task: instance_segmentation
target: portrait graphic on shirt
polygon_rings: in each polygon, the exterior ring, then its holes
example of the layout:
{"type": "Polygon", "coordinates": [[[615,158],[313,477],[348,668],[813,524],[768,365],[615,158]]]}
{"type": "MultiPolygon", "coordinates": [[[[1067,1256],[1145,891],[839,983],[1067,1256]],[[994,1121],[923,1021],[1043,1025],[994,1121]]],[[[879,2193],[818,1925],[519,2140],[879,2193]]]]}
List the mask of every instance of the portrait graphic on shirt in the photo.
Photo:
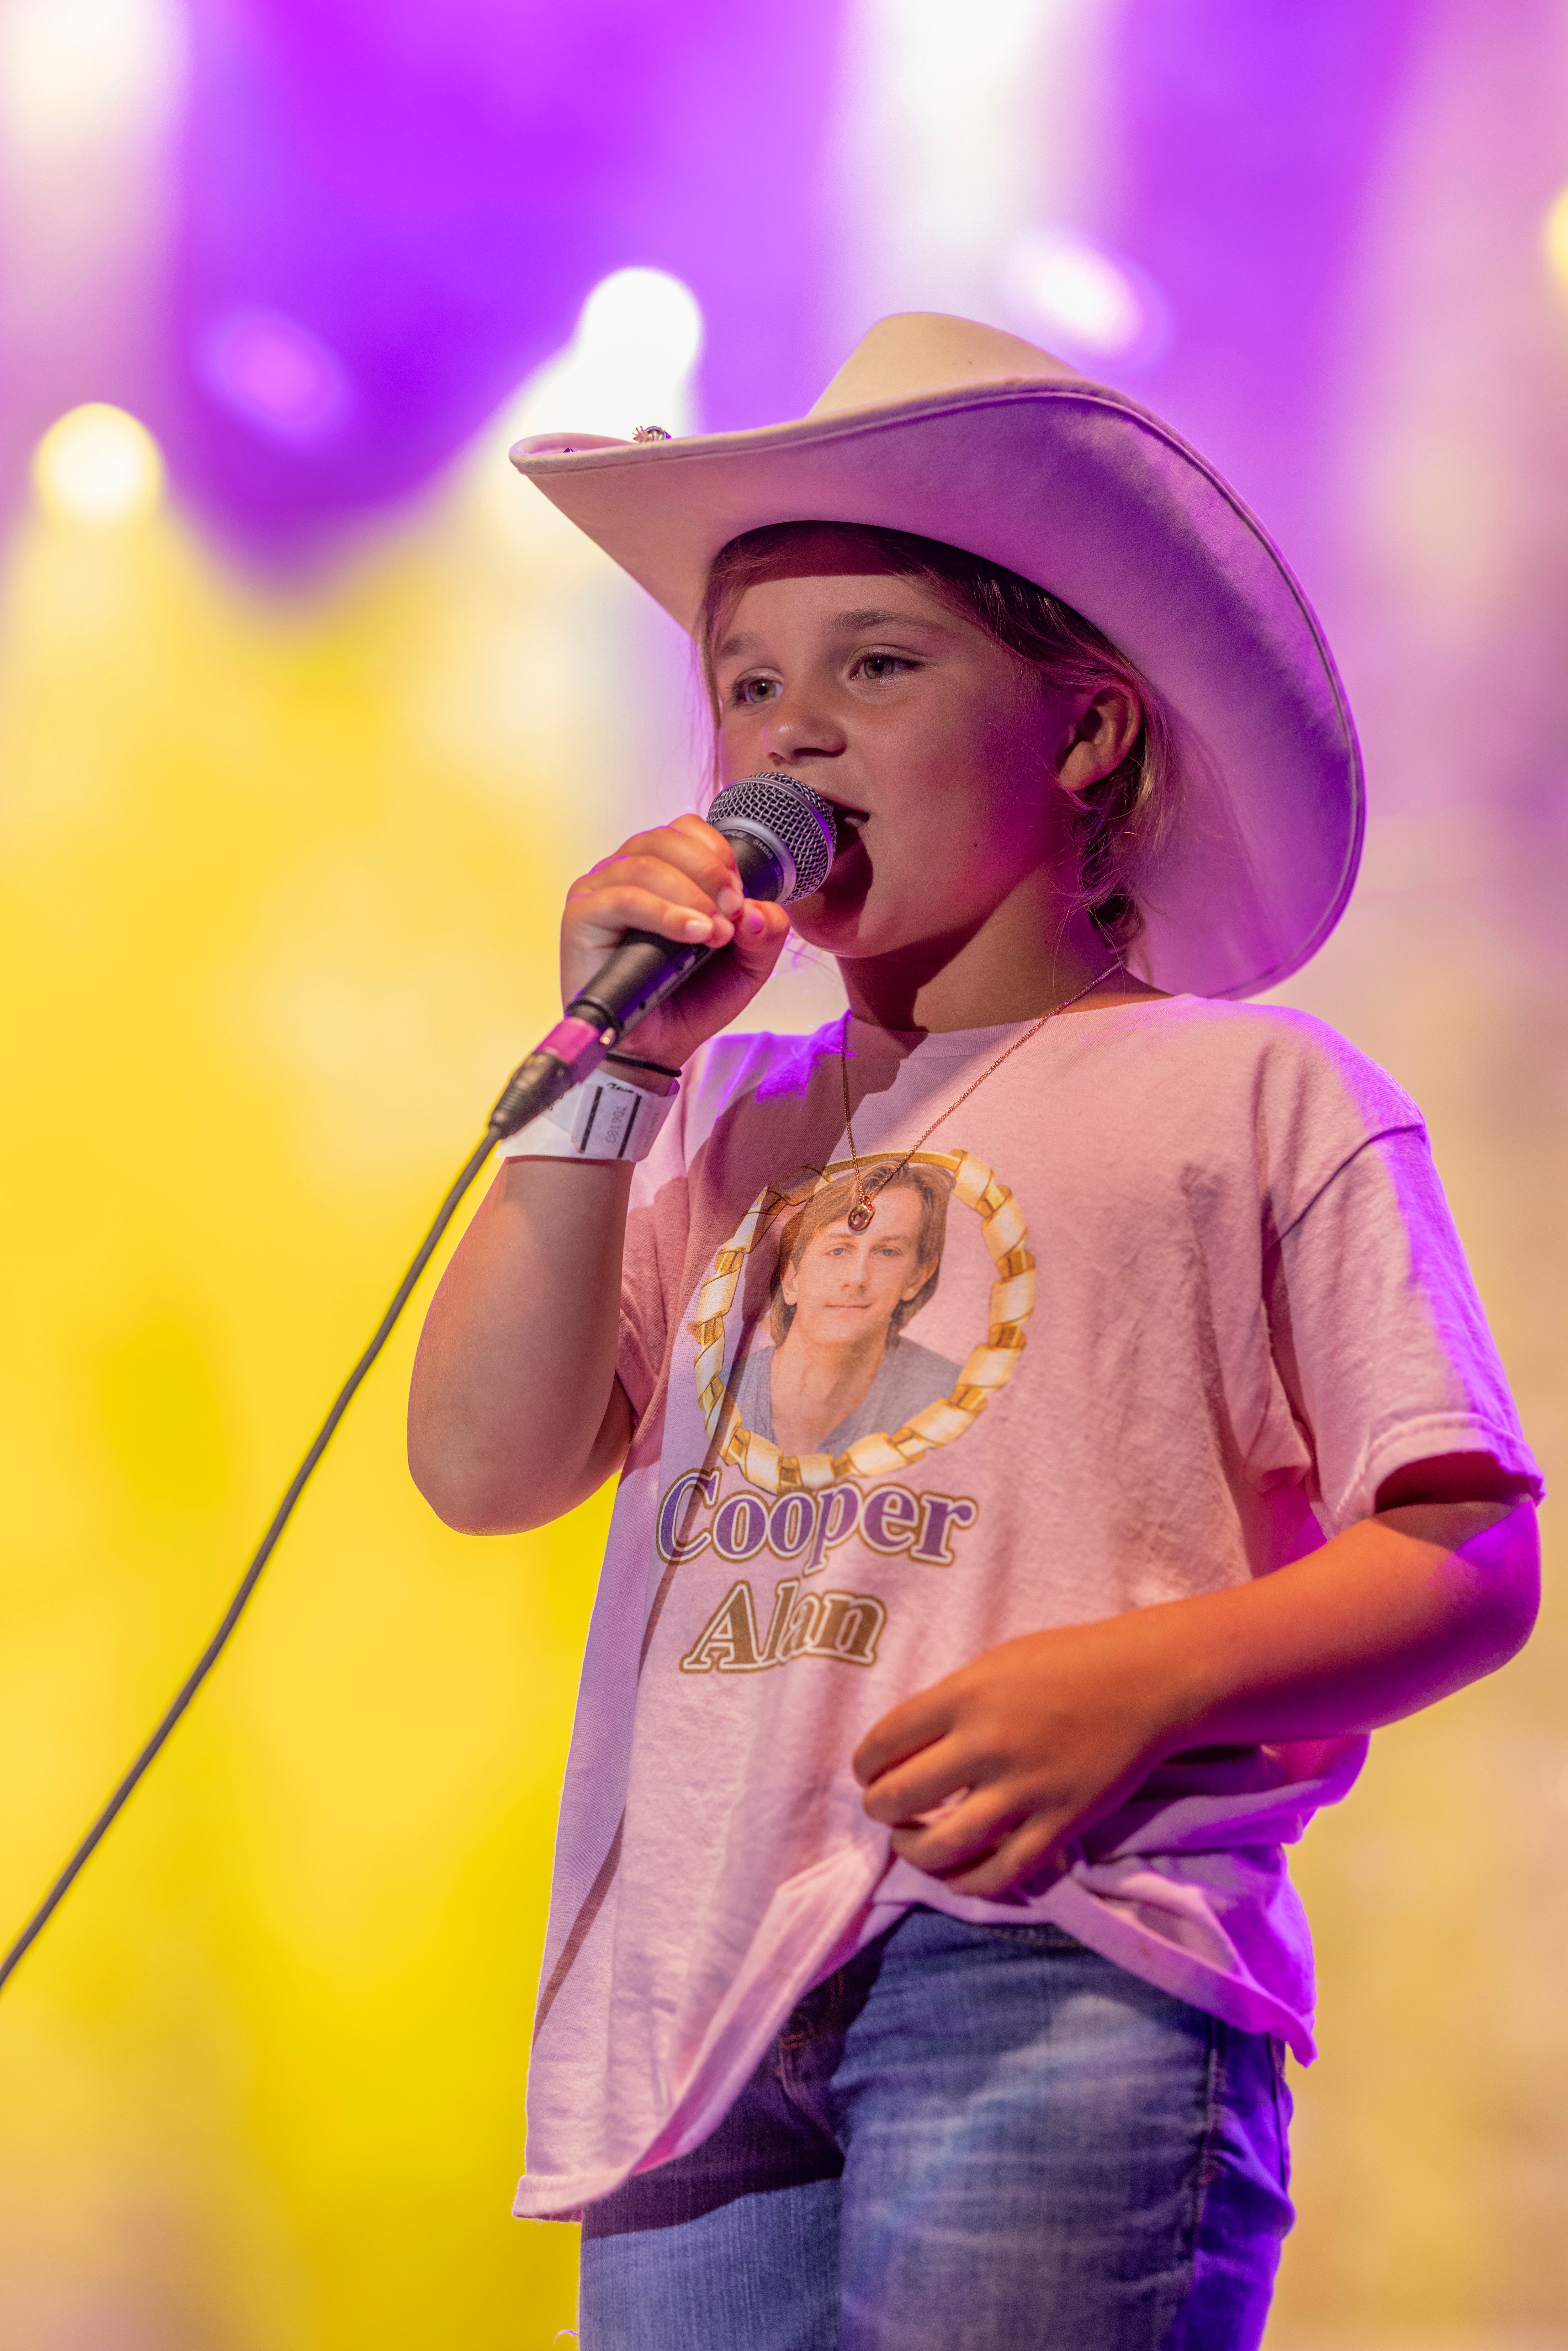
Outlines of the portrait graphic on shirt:
{"type": "Polygon", "coordinates": [[[696,1382],[706,1423],[724,1458],[766,1491],[813,1490],[844,1480],[886,1478],[966,1433],[1017,1364],[1033,1301],[1034,1262],[1015,1199],[988,1166],[958,1151],[836,1163],[802,1186],[763,1192],[716,1259],[696,1301],[696,1382]],[[966,1355],[926,1342],[917,1326],[936,1294],[955,1207],[976,1213],[993,1271],[988,1327],[974,1332],[966,1355]],[[747,1315],[744,1335],[729,1331],[743,1284],[747,1315]]]}
{"type": "Polygon", "coordinates": [[[743,1425],[786,1457],[841,1454],[855,1438],[905,1424],[921,1407],[950,1393],[962,1366],[904,1333],[937,1288],[952,1181],[945,1170],[912,1165],[893,1172],[877,1189],[878,1170],[867,1171],[873,1214],[861,1230],[852,1222],[860,1196],[853,1175],[831,1180],[780,1222],[766,1322],[756,1330],[727,1384],[743,1425]]]}

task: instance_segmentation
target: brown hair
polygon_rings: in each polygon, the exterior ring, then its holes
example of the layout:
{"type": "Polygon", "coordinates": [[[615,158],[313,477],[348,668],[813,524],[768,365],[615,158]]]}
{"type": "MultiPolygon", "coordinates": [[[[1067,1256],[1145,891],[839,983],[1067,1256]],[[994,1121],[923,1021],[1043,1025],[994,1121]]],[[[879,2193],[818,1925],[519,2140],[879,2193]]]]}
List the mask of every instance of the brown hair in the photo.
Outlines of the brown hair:
{"type": "MultiPolygon", "coordinates": [[[[931,1274],[913,1298],[900,1301],[890,1320],[889,1337],[894,1339],[930,1300],[936,1288],[945,1244],[951,1177],[941,1169],[909,1164],[899,1168],[879,1188],[873,1186],[877,1201],[899,1189],[914,1190],[919,1196],[921,1211],[916,1238],[917,1262],[931,1264],[931,1274]]],[[[797,1311],[783,1297],[782,1284],[785,1270],[798,1263],[812,1238],[825,1228],[845,1217],[860,1195],[854,1176],[844,1176],[817,1189],[782,1228],[770,1285],[769,1327],[776,1344],[783,1343],[797,1311]]]]}
{"type": "Polygon", "coordinates": [[[1091,919],[1108,942],[1125,952],[1144,926],[1135,887],[1169,830],[1181,779],[1174,720],[1144,674],[1091,622],[1059,597],[1009,569],[939,541],[878,526],[794,521],[757,528],[729,541],[714,559],[698,623],[697,639],[714,725],[721,718],[714,659],[716,639],[743,592],[769,572],[774,558],[798,537],[824,528],[867,542],[890,574],[918,580],[978,624],[998,643],[1059,689],[1117,683],[1135,695],[1144,715],[1136,739],[1119,766],[1073,803],[1082,900],[1091,919]]]}

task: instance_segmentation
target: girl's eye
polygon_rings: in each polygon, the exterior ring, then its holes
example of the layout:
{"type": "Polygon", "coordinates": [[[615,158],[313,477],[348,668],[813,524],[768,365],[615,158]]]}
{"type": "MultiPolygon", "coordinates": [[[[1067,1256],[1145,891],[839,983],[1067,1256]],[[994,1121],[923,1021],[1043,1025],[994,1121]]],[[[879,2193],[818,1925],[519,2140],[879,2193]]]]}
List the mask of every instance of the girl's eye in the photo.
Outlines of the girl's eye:
{"type": "Polygon", "coordinates": [[[757,706],[773,699],[780,689],[779,680],[764,676],[748,676],[738,679],[731,689],[731,701],[741,706],[757,706]]]}
{"type": "Polygon", "coordinates": [[[886,653],[873,653],[862,656],[857,666],[859,674],[874,682],[880,682],[914,668],[916,664],[909,659],[886,653]]]}

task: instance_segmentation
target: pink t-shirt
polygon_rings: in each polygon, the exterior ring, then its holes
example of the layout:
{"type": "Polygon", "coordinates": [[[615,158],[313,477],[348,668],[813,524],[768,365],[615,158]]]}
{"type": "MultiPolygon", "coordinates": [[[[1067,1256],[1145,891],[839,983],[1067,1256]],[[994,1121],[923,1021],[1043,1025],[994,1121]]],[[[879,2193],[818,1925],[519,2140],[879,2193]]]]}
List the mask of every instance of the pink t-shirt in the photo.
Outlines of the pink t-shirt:
{"type": "Polygon", "coordinates": [[[1381,1481],[1412,1459],[1480,1450],[1540,1488],[1411,1101],[1376,1067],[1305,1015],[1181,998],[1062,1015],[962,1096],[1021,1029],[934,1034],[915,1046],[855,1024],[856,1145],[876,1203],[870,1227],[854,1233],[836,1024],[809,1038],[722,1037],[696,1057],[671,1120],[635,1178],[626,1248],[620,1374],[637,1416],[593,1615],[563,1801],[530,2085],[528,2166],[516,2210],[560,2217],[700,2143],[716,2126],[803,1991],[915,1902],[980,1922],[1053,1921],[1117,1964],[1228,2022],[1312,2054],[1311,1938],[1281,1848],[1355,1779],[1364,1738],[1176,1758],[1087,1836],[1070,1872],[1037,1896],[966,1899],[890,1855],[888,1832],[866,1820],[849,1760],[862,1733],[894,1703],[1006,1638],[1248,1582],[1370,1513],[1381,1481]]]}

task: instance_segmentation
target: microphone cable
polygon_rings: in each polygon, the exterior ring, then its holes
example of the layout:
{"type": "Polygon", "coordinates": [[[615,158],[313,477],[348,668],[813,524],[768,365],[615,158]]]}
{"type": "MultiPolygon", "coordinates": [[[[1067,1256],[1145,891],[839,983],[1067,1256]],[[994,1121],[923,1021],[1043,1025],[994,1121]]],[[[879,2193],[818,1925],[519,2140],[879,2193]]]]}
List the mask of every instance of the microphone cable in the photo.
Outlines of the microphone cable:
{"type": "Polygon", "coordinates": [[[497,1144],[509,1132],[498,1104],[482,1141],[472,1152],[444,1197],[366,1347],[338,1392],[286,1491],[214,1632],[152,1732],[76,1847],[39,1905],[0,1959],[0,1992],[4,1989],[150,1768],[225,1648],[299,1499],[356,1394],[385,1346],[425,1268],[465,1197],[497,1144]]]}
{"type": "MultiPolygon", "coordinates": [[[[151,1766],[228,1644],[298,1502],[360,1386],[377,1360],[436,1247],[492,1149],[560,1100],[655,1006],[715,952],[634,931],[627,933],[588,987],[567,1005],[562,1020],[514,1071],[489,1117],[485,1134],[455,1179],[368,1344],[340,1390],[298,1467],[212,1637],[151,1735],[21,1931],[0,1959],[1,1992],[151,1766]]],[[[747,895],[788,904],[821,887],[836,853],[838,812],[832,804],[785,772],[763,771],[728,785],[712,802],[706,816],[728,839],[747,895]]]]}

